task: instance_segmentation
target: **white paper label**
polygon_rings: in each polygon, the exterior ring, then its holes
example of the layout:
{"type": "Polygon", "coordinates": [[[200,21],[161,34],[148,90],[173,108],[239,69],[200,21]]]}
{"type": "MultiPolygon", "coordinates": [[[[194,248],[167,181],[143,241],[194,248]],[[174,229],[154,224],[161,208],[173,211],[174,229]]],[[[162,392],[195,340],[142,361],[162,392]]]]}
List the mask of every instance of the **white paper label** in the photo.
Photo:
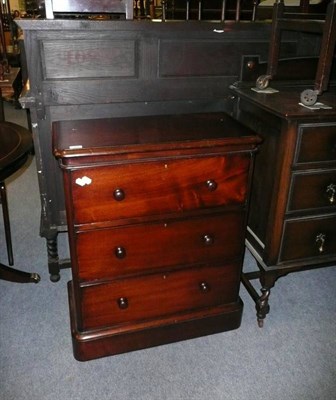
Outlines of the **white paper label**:
{"type": "Polygon", "coordinates": [[[76,182],[77,185],[82,186],[82,187],[86,185],[90,185],[92,183],[92,179],[86,176],[85,176],[81,178],[77,178],[75,182],[76,182]]]}

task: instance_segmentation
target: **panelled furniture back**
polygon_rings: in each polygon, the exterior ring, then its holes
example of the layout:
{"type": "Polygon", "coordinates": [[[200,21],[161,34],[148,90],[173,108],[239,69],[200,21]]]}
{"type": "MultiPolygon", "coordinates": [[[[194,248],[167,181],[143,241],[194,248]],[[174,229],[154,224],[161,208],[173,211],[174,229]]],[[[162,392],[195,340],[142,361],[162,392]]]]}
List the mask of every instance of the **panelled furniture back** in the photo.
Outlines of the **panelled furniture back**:
{"type": "MultiPolygon", "coordinates": [[[[22,98],[22,104],[30,109],[35,146],[42,206],[41,221],[41,235],[47,239],[48,259],[49,270],[53,281],[59,280],[59,268],[68,265],[67,261],[58,259],[57,242],[58,233],[67,230],[61,175],[51,151],[51,126],[53,121],[128,116],[224,111],[231,111],[229,86],[239,78],[242,55],[252,54],[267,60],[270,27],[270,23],[203,22],[199,21],[177,22],[123,21],[65,20],[56,19],[52,20],[17,20],[24,33],[30,89],[22,98]]],[[[284,54],[290,57],[309,54],[315,51],[314,38],[289,33],[282,44],[284,54]]]]}

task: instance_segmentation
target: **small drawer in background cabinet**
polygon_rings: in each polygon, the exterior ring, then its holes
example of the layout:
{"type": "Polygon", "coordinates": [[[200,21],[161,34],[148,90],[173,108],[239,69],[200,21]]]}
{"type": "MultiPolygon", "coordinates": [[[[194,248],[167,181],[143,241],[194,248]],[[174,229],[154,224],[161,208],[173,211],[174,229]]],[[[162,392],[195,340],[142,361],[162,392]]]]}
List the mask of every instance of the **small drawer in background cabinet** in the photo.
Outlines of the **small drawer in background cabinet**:
{"type": "Polygon", "coordinates": [[[302,125],[299,129],[298,146],[296,152],[296,158],[295,162],[298,164],[307,163],[332,162],[336,162],[336,124],[332,124],[328,125],[324,124],[315,124],[312,126],[308,126],[302,125]]]}
{"type": "Polygon", "coordinates": [[[311,258],[324,257],[335,257],[336,253],[336,215],[327,216],[312,218],[289,220],[285,221],[283,238],[280,255],[280,260],[281,262],[311,258]]]}
{"type": "Polygon", "coordinates": [[[306,210],[311,210],[328,207],[333,207],[336,211],[336,170],[323,170],[299,172],[293,173],[287,211],[287,212],[306,210]]]}

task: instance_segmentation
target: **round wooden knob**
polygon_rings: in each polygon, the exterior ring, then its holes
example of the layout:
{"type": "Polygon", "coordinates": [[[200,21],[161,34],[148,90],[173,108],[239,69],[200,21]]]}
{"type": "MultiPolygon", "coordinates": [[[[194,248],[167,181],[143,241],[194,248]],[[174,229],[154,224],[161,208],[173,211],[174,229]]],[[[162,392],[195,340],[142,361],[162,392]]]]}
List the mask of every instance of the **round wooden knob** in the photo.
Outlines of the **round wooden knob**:
{"type": "Polygon", "coordinates": [[[210,287],[207,282],[201,282],[199,285],[201,291],[204,292],[208,292],[210,289],[210,287]]]}
{"type": "Polygon", "coordinates": [[[124,247],[118,246],[115,250],[115,255],[118,259],[122,259],[126,257],[126,251],[124,247]]]}
{"type": "Polygon", "coordinates": [[[124,297],[122,297],[117,300],[119,308],[122,309],[127,309],[128,307],[128,299],[124,297]]]}
{"type": "Polygon", "coordinates": [[[214,243],[214,239],[211,235],[207,234],[206,233],[203,237],[203,240],[204,244],[208,246],[213,244],[214,243]]]}
{"type": "Polygon", "coordinates": [[[216,190],[218,185],[217,185],[216,181],[209,179],[211,180],[208,180],[206,181],[206,185],[209,191],[214,191],[216,190]]]}
{"type": "Polygon", "coordinates": [[[125,199],[125,193],[123,189],[118,188],[114,190],[113,195],[114,199],[117,201],[121,201],[125,199]]]}

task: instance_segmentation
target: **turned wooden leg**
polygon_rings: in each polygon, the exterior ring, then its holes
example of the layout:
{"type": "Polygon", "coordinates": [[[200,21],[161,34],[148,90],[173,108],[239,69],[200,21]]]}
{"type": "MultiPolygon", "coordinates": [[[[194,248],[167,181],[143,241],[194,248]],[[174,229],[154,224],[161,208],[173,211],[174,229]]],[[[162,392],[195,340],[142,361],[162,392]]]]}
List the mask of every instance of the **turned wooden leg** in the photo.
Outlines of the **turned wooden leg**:
{"type": "Polygon", "coordinates": [[[270,309],[269,303],[268,302],[271,290],[268,288],[264,287],[262,288],[261,289],[261,296],[257,299],[256,303],[257,319],[258,325],[259,327],[263,327],[265,316],[269,313],[270,309]]]}
{"type": "Polygon", "coordinates": [[[260,265],[259,268],[261,270],[247,273],[242,273],[241,280],[250,295],[255,303],[256,313],[258,325],[259,327],[263,327],[265,317],[270,312],[269,299],[271,289],[281,274],[277,271],[267,272],[264,271],[260,265]],[[261,296],[253,286],[250,281],[255,279],[259,279],[261,284],[261,296]]]}
{"type": "Polygon", "coordinates": [[[58,282],[60,279],[60,270],[58,252],[57,238],[57,234],[47,239],[46,238],[47,243],[48,263],[48,267],[50,275],[50,280],[53,282],[58,282]]]}
{"type": "Polygon", "coordinates": [[[269,299],[271,292],[271,288],[273,288],[277,279],[280,277],[280,273],[276,271],[267,271],[261,270],[259,279],[261,284],[261,294],[259,298],[256,302],[257,317],[258,325],[259,327],[263,327],[264,320],[266,316],[270,310],[269,299]]]}
{"type": "Polygon", "coordinates": [[[29,273],[17,270],[6,266],[0,263],[0,279],[12,282],[21,283],[38,283],[40,280],[40,276],[36,273],[29,273]]]}

